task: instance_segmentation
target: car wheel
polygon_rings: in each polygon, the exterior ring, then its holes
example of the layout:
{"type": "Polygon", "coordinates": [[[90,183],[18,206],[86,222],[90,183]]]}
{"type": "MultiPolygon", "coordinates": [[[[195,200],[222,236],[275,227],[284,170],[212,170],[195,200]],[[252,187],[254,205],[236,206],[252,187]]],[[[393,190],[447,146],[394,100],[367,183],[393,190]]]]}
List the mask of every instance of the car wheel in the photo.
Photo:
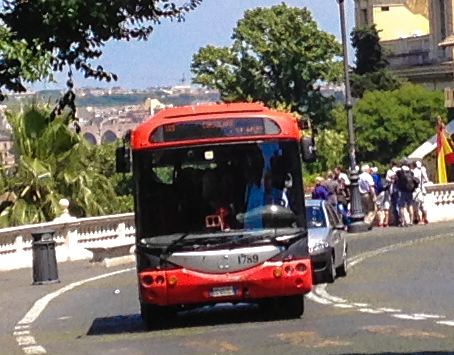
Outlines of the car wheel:
{"type": "Polygon", "coordinates": [[[141,303],[141,317],[145,327],[148,330],[164,328],[168,326],[170,322],[174,317],[176,312],[174,308],[170,307],[160,306],[152,304],[145,304],[141,303]]]}
{"type": "Polygon", "coordinates": [[[332,254],[331,256],[327,263],[325,272],[324,273],[324,281],[327,283],[333,283],[335,280],[336,274],[336,270],[334,264],[334,258],[332,254]]]}
{"type": "Polygon", "coordinates": [[[299,318],[303,315],[304,311],[304,295],[295,295],[293,296],[289,296],[279,297],[277,300],[278,311],[279,315],[283,317],[288,319],[299,318]]]}
{"type": "Polygon", "coordinates": [[[336,267],[336,276],[340,277],[344,277],[347,276],[347,246],[345,246],[342,263],[337,269],[336,267]]]}

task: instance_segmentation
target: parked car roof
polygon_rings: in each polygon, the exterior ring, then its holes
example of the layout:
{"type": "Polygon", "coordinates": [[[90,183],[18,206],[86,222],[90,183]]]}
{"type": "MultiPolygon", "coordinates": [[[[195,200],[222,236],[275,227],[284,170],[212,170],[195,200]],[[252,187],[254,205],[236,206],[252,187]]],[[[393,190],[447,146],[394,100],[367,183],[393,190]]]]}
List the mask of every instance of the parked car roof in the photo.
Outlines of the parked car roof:
{"type": "Polygon", "coordinates": [[[310,199],[306,200],[306,206],[321,206],[323,204],[324,200],[323,200],[310,199]]]}

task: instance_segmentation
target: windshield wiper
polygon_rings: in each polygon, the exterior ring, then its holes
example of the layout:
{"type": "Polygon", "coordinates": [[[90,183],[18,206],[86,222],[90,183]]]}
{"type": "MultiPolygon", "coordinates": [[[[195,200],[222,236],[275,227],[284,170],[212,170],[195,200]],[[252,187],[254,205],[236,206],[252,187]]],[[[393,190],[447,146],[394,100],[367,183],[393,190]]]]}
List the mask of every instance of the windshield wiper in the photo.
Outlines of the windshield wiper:
{"type": "Polygon", "coordinates": [[[191,233],[182,233],[180,237],[170,243],[162,253],[160,256],[161,263],[165,262],[168,258],[175,250],[178,245],[191,233]]]}

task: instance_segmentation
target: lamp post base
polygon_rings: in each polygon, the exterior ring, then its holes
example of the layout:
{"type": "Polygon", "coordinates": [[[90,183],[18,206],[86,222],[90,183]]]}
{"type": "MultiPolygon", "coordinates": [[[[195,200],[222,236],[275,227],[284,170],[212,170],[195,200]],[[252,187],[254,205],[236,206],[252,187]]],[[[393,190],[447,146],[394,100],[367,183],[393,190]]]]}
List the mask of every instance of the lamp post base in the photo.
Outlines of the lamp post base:
{"type": "Polygon", "coordinates": [[[347,231],[350,233],[360,233],[365,232],[369,230],[369,226],[366,222],[362,221],[356,221],[358,222],[353,222],[348,225],[347,227],[347,231]]]}
{"type": "Polygon", "coordinates": [[[351,192],[351,214],[350,218],[351,222],[347,227],[347,231],[351,233],[360,233],[368,231],[370,228],[369,224],[364,221],[365,215],[362,209],[361,196],[359,190],[358,182],[359,178],[356,169],[352,169],[350,174],[350,178],[351,186],[350,184],[351,192]]]}

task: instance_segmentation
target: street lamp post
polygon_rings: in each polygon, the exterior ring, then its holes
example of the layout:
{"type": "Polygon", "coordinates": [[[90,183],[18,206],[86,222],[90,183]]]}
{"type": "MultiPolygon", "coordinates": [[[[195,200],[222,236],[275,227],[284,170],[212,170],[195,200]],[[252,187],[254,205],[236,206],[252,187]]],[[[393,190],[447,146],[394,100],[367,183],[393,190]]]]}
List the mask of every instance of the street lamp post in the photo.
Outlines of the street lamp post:
{"type": "Polygon", "coordinates": [[[345,11],[344,0],[337,0],[339,5],[341,31],[343,51],[344,76],[345,86],[345,105],[348,123],[349,148],[350,166],[350,174],[351,186],[350,184],[351,198],[351,217],[350,215],[351,222],[348,227],[348,231],[354,233],[363,232],[368,230],[368,226],[364,221],[364,214],[361,205],[361,199],[358,184],[358,173],[355,154],[355,138],[353,117],[352,108],[352,100],[351,95],[349,74],[347,41],[346,28],[345,11]]]}

